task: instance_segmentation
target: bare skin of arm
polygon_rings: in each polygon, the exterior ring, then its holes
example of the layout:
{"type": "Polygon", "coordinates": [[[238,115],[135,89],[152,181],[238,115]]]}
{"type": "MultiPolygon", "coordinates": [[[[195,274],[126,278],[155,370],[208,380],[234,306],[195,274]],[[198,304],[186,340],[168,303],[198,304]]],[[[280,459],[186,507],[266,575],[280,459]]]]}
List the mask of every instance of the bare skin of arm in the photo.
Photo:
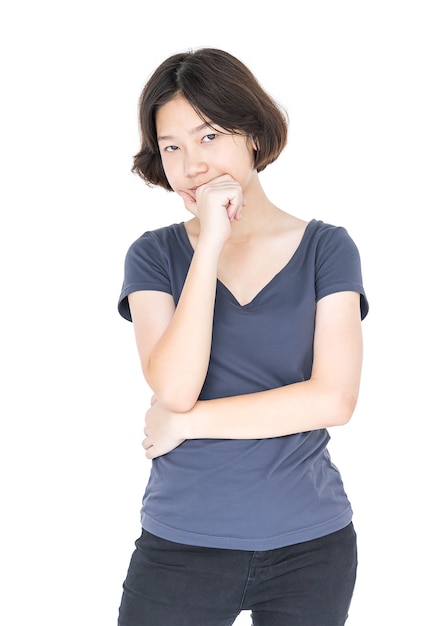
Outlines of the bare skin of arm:
{"type": "Polygon", "coordinates": [[[176,309],[172,297],[166,293],[141,291],[130,294],[129,299],[138,350],[145,379],[158,398],[161,405],[174,412],[186,412],[195,405],[206,376],[210,354],[218,261],[223,247],[231,234],[231,221],[239,219],[243,202],[241,187],[229,176],[222,176],[197,190],[196,199],[185,194],[184,201],[190,211],[199,217],[201,227],[199,237],[181,296],[176,309]]]}
{"type": "Polygon", "coordinates": [[[258,439],[275,437],[346,424],[350,420],[356,405],[359,390],[362,362],[362,339],[360,315],[360,295],[353,292],[343,292],[329,295],[320,300],[317,306],[312,375],[309,380],[262,392],[207,401],[198,401],[192,409],[184,413],[178,413],[168,410],[157,398],[146,414],[145,439],[143,443],[147,458],[152,459],[169,452],[186,439],[207,438],[240,439],[258,439]]]}

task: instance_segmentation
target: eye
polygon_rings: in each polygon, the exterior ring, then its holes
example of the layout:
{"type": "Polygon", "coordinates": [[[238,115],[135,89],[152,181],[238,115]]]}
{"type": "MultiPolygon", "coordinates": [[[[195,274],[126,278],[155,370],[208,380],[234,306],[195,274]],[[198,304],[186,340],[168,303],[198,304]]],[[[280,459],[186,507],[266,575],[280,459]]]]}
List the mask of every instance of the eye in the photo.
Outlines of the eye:
{"type": "Polygon", "coordinates": [[[210,142],[214,140],[219,135],[216,133],[212,133],[205,135],[202,139],[203,142],[210,142]]]}
{"type": "Polygon", "coordinates": [[[177,148],[179,147],[172,145],[170,146],[166,146],[164,149],[165,152],[173,152],[179,149],[177,148]]]}

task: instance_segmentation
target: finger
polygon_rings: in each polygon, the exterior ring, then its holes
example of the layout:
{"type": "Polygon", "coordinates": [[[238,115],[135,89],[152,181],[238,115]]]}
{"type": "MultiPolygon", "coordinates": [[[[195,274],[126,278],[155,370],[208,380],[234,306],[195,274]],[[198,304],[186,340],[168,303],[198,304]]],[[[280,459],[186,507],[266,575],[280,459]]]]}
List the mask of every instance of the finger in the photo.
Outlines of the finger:
{"type": "Polygon", "coordinates": [[[153,445],[147,436],[142,442],[142,446],[145,450],[149,450],[153,445]]]}
{"type": "Polygon", "coordinates": [[[156,447],[154,446],[149,446],[151,447],[147,449],[145,454],[146,458],[152,460],[160,456],[160,454],[156,452],[156,447]]]}
{"type": "Polygon", "coordinates": [[[228,219],[231,221],[235,220],[240,219],[239,215],[241,211],[241,206],[237,201],[237,199],[232,199],[228,205],[227,207],[227,211],[228,219]]]}
{"type": "Polygon", "coordinates": [[[243,211],[243,209],[247,204],[246,200],[243,199],[241,206],[239,207],[235,217],[236,220],[238,220],[242,219],[243,211]]]}
{"type": "Polygon", "coordinates": [[[151,448],[147,450],[145,454],[146,458],[151,460],[155,457],[154,456],[151,450],[153,449],[151,448]]]}

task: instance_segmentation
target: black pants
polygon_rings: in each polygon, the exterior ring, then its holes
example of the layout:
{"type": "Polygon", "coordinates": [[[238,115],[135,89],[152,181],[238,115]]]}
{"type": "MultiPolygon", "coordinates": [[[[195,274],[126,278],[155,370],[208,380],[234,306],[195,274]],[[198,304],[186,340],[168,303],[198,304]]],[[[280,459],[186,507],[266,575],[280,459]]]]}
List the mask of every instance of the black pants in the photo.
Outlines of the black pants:
{"type": "Polygon", "coordinates": [[[195,547],[171,542],[156,537],[145,531],[137,541],[125,582],[119,614],[118,626],[231,626],[241,610],[251,610],[254,626],[341,626],[345,623],[355,583],[357,563],[356,537],[352,523],[346,528],[318,539],[278,549],[258,552],[195,547]]]}

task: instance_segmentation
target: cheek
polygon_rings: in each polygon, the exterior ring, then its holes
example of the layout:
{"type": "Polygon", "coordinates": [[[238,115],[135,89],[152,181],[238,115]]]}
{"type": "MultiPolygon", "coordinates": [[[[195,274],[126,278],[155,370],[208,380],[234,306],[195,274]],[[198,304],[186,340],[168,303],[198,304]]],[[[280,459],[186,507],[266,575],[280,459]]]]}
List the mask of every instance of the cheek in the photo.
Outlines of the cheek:
{"type": "Polygon", "coordinates": [[[239,144],[238,159],[239,166],[240,170],[244,170],[246,173],[250,170],[254,170],[254,164],[255,160],[254,151],[249,144],[245,143],[239,144]]]}
{"type": "Polygon", "coordinates": [[[249,182],[254,172],[256,171],[254,165],[254,156],[246,151],[240,155],[240,157],[237,168],[239,176],[246,182],[249,182]]]}
{"type": "Polygon", "coordinates": [[[161,157],[161,163],[163,170],[170,185],[173,189],[174,189],[176,181],[176,177],[174,172],[174,168],[170,166],[170,164],[165,159],[161,157]]]}

